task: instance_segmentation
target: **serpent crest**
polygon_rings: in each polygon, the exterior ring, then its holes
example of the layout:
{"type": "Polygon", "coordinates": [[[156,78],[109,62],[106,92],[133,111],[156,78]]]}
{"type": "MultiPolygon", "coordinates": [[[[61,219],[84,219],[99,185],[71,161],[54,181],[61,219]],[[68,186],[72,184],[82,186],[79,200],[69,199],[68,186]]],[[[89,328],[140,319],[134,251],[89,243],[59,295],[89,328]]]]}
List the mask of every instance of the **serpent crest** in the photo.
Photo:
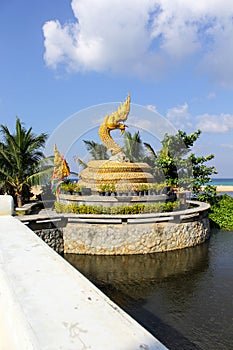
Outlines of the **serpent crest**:
{"type": "Polygon", "coordinates": [[[107,115],[104,119],[103,123],[100,126],[99,131],[99,135],[102,142],[107,148],[111,153],[113,157],[110,158],[110,160],[116,160],[127,161],[123,150],[121,146],[116,143],[111,136],[110,133],[112,130],[119,129],[121,130],[121,134],[119,135],[123,135],[127,126],[124,123],[126,120],[130,111],[130,95],[129,93],[124,103],[121,103],[116,112],[115,110],[111,115],[107,115]]]}

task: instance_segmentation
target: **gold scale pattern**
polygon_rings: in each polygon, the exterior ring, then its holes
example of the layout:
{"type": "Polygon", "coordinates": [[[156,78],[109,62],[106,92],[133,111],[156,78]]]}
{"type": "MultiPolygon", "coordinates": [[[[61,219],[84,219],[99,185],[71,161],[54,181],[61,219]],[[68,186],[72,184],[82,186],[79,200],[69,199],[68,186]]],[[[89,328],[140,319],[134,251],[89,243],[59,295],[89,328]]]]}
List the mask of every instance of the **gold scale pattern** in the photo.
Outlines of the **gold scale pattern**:
{"type": "Polygon", "coordinates": [[[82,171],[81,176],[81,180],[79,180],[79,184],[82,186],[91,188],[93,190],[98,190],[100,185],[104,184],[125,185],[129,188],[129,184],[132,188],[136,185],[154,182],[154,178],[151,173],[151,169],[149,165],[145,163],[140,163],[118,162],[99,160],[93,160],[88,163],[88,167],[82,171]]]}

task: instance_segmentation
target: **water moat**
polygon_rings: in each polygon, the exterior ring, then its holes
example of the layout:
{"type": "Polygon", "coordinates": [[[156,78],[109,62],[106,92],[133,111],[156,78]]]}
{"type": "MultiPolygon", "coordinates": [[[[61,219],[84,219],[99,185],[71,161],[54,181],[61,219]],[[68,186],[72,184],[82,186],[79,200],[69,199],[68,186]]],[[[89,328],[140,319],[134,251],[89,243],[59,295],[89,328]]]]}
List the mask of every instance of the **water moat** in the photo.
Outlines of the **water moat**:
{"type": "Polygon", "coordinates": [[[146,328],[171,350],[190,349],[196,349],[227,350],[231,349],[233,341],[232,326],[233,304],[232,305],[233,275],[233,232],[218,231],[212,233],[211,238],[199,246],[170,252],[132,256],[93,256],[69,254],[65,254],[65,258],[122,308],[146,328]]]}

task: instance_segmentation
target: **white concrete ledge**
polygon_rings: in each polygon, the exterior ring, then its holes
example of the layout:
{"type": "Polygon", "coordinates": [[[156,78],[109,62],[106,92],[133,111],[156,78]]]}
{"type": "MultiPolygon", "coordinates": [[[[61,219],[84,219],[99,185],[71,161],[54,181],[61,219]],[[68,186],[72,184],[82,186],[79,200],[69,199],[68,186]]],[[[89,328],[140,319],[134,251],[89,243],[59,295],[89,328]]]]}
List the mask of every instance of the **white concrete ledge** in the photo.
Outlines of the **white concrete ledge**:
{"type": "Polygon", "coordinates": [[[5,215],[13,215],[14,209],[14,204],[12,196],[8,195],[0,195],[0,216],[5,215]]]}
{"type": "Polygon", "coordinates": [[[18,220],[10,216],[0,216],[0,349],[5,350],[50,350],[113,349],[126,350],[155,349],[159,350],[166,349],[160,342],[117,306],[82,275],[51,249],[30,230],[18,220]]]}

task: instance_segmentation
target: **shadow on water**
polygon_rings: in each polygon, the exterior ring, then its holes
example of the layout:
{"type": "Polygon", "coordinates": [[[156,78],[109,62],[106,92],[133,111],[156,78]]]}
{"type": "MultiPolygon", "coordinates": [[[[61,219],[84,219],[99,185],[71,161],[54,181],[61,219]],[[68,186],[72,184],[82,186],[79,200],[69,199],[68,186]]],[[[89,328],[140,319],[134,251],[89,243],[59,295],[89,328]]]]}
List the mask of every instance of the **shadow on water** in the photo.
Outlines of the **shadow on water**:
{"type": "Polygon", "coordinates": [[[123,309],[133,317],[170,349],[229,349],[228,345],[232,342],[229,326],[232,319],[228,303],[232,302],[230,290],[227,295],[222,294],[221,282],[225,287],[231,287],[228,280],[230,271],[221,268],[221,261],[225,262],[225,266],[232,266],[232,260],[229,254],[233,245],[233,231],[227,239],[221,234],[213,235],[211,240],[199,246],[170,252],[144,255],[120,256],[96,256],[65,254],[65,259],[74,266],[123,309]],[[225,298],[226,305],[219,308],[220,298],[225,298]],[[223,322],[224,331],[218,331],[223,322]],[[226,320],[218,318],[226,314],[226,320]]]}

